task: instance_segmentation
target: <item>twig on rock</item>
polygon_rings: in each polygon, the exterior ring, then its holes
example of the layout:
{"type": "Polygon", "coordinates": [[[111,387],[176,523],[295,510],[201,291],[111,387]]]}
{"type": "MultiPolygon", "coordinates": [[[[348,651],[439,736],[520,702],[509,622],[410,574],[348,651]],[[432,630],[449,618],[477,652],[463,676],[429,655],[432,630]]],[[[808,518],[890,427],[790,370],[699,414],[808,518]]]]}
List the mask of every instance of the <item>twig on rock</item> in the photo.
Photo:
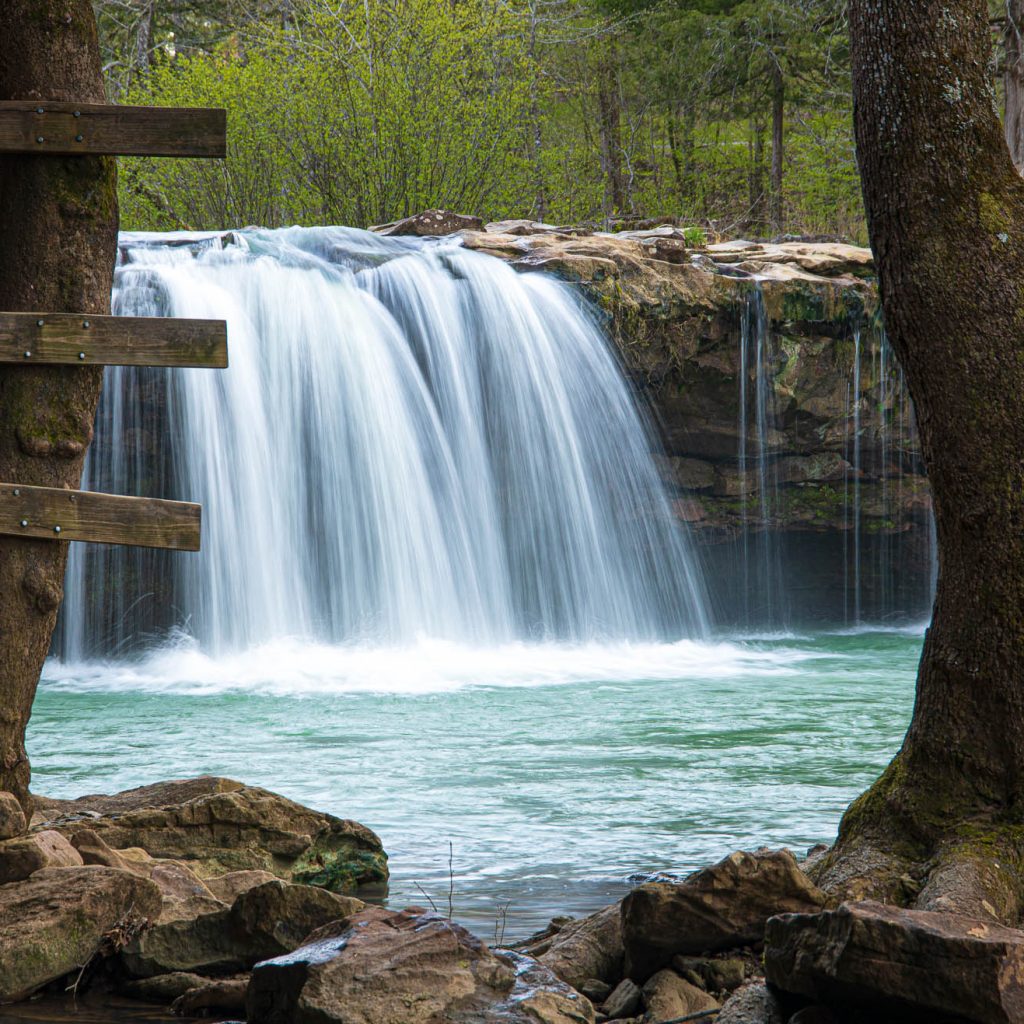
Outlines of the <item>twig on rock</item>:
{"type": "Polygon", "coordinates": [[[423,887],[418,882],[414,882],[415,887],[419,890],[429,903],[434,912],[438,914],[438,909],[433,900],[423,887]]]}
{"type": "Polygon", "coordinates": [[[448,920],[451,921],[453,917],[454,878],[453,867],[453,843],[449,839],[449,881],[448,904],[448,920]]]}
{"type": "Polygon", "coordinates": [[[686,1024],[715,1017],[721,1012],[721,1008],[714,1008],[679,1017],[664,1021],[656,1022],[656,1024],[686,1024]]]}

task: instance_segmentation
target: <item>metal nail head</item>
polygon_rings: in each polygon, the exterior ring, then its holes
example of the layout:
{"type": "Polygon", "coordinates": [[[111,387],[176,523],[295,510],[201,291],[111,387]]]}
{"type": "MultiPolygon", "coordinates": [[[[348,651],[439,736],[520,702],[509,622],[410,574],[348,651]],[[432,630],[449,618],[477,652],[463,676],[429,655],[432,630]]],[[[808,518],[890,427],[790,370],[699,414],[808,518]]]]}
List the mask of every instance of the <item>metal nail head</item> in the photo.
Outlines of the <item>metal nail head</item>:
{"type": "Polygon", "coordinates": [[[82,322],[83,329],[84,328],[88,329],[90,326],[90,321],[86,320],[82,322]]]}
{"type": "Polygon", "coordinates": [[[39,114],[43,114],[44,112],[44,108],[42,107],[37,107],[36,109],[36,113],[39,114]]]}
{"type": "Polygon", "coordinates": [[[81,143],[83,140],[83,135],[79,134],[75,136],[75,141],[81,143]]]}
{"type": "Polygon", "coordinates": [[[13,492],[13,493],[15,497],[20,496],[20,489],[16,488],[15,488],[13,492]]]}
{"type": "Polygon", "coordinates": [[[27,358],[31,358],[32,354],[30,350],[26,350],[23,354],[24,358],[29,359],[27,358]]]}
{"type": "Polygon", "coordinates": [[[43,136],[37,136],[37,140],[36,138],[37,143],[42,144],[45,140],[43,136]]]}
{"type": "Polygon", "coordinates": [[[24,519],[23,518],[20,522],[20,527],[24,528],[28,526],[28,520],[24,519]]]}
{"type": "Polygon", "coordinates": [[[43,319],[39,319],[38,321],[37,319],[37,326],[39,327],[43,327],[45,323],[43,319]]]}
{"type": "Polygon", "coordinates": [[[79,360],[85,360],[86,358],[86,353],[84,352],[79,352],[78,355],[79,360]]]}
{"type": "Polygon", "coordinates": [[[59,535],[62,531],[60,526],[56,524],[53,528],[54,533],[59,535]]]}

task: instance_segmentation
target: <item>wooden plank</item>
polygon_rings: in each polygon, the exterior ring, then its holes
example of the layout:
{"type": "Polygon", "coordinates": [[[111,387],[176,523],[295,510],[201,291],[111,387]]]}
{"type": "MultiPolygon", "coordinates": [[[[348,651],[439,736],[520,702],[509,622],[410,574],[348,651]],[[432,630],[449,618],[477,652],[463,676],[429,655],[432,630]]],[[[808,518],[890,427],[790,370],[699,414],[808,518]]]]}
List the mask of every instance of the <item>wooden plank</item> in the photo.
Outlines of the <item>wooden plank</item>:
{"type": "Polygon", "coordinates": [[[119,155],[224,158],[226,154],[226,110],[202,108],[139,107],[42,101],[0,101],[0,152],[57,155],[119,155]]]}
{"type": "Polygon", "coordinates": [[[173,318],[100,316],[76,314],[0,312],[0,363],[155,366],[224,368],[228,366],[226,321],[173,318]]]}
{"type": "Polygon", "coordinates": [[[198,551],[200,546],[201,506],[191,503],[3,483],[0,487],[0,534],[43,539],[93,542],[194,551],[198,551]]]}

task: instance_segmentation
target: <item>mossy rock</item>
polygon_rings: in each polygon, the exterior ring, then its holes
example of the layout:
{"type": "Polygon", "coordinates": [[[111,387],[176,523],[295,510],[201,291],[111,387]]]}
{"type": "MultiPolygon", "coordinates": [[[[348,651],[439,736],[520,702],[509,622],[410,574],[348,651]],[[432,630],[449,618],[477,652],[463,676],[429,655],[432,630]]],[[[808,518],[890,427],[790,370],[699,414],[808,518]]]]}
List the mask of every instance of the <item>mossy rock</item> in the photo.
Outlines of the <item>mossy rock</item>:
{"type": "Polygon", "coordinates": [[[366,886],[385,885],[389,877],[386,853],[382,850],[370,850],[352,841],[349,837],[329,835],[324,837],[318,837],[308,851],[295,862],[291,872],[292,880],[297,883],[317,886],[339,894],[347,894],[366,886]]]}

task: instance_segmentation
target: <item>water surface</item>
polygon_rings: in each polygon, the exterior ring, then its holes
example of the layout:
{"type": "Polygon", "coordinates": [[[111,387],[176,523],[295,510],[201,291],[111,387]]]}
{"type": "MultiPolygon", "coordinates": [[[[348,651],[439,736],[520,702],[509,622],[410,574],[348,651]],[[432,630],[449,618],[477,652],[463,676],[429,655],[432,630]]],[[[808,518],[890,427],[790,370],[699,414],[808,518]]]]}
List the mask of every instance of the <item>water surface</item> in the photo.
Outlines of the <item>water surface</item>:
{"type": "Polygon", "coordinates": [[[28,735],[36,791],[57,797],[116,791],[165,779],[208,773],[242,779],[369,826],[379,833],[392,859],[391,904],[426,903],[421,888],[447,910],[451,842],[455,916],[491,939],[499,909],[507,906],[507,937],[527,934],[556,914],[588,912],[623,894],[633,877],[659,871],[683,873],[741,847],[788,846],[799,852],[833,837],[843,809],[877,774],[897,749],[910,717],[922,630],[854,632],[699,643],[590,645],[518,644],[479,649],[432,640],[383,649],[278,642],[234,656],[211,658],[186,645],[139,661],[47,666],[28,735]]]}

